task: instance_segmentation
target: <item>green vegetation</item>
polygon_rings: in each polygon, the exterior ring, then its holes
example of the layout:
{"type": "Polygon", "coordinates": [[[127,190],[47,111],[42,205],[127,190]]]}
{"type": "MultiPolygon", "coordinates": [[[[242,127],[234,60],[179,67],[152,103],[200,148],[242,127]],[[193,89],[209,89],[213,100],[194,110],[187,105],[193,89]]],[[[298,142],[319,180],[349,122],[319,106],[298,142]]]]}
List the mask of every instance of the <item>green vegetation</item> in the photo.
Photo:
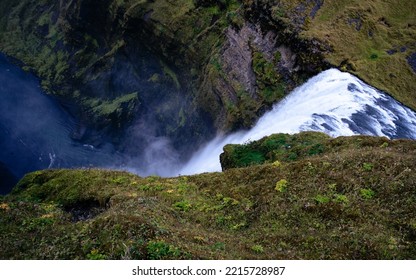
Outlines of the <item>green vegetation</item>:
{"type": "Polygon", "coordinates": [[[281,79],[280,75],[276,69],[276,66],[279,61],[281,56],[279,51],[276,51],[275,57],[275,61],[270,62],[266,60],[263,54],[259,52],[255,52],[253,56],[253,70],[256,76],[257,83],[260,91],[260,95],[264,100],[265,103],[270,105],[284,97],[285,93],[285,86],[281,79]]]}
{"type": "MultiPolygon", "coordinates": [[[[230,144],[224,147],[224,152],[220,155],[220,159],[223,170],[266,163],[270,163],[276,167],[282,166],[286,162],[291,162],[307,158],[313,156],[329,154],[349,149],[354,149],[358,151],[369,149],[386,150],[394,150],[399,149],[402,140],[389,141],[387,138],[381,137],[359,136],[344,137],[332,138],[323,133],[317,132],[302,132],[297,134],[274,134],[263,138],[259,140],[250,142],[243,145],[230,144]]],[[[377,163],[371,162],[363,162],[360,167],[361,171],[372,173],[375,169],[379,168],[377,163]]],[[[325,161],[321,164],[330,168],[331,163],[325,161]]],[[[313,173],[315,168],[309,165],[309,170],[313,173]]]]}
{"type": "Polygon", "coordinates": [[[23,178],[9,195],[0,197],[0,258],[5,259],[413,259],[416,255],[415,235],[416,223],[416,178],[415,174],[416,142],[408,140],[389,141],[384,138],[368,137],[344,137],[330,139],[320,134],[303,134],[291,137],[271,136],[274,141],[272,147],[278,147],[277,140],[291,140],[292,147],[297,146],[293,139],[302,139],[305,144],[296,160],[290,160],[282,153],[279,160],[281,164],[264,163],[243,168],[229,169],[222,173],[211,173],[173,178],[162,178],[155,176],[143,178],[124,172],[100,170],[47,170],[30,173],[23,178]],[[326,152],[308,155],[309,147],[321,143],[326,152]],[[363,168],[365,163],[373,166],[370,172],[363,168]],[[388,147],[379,147],[388,142],[388,147]]]}
{"type": "MultiPolygon", "coordinates": [[[[416,99],[413,93],[416,92],[415,73],[407,62],[407,57],[416,52],[416,46],[413,41],[416,36],[416,19],[413,12],[416,8],[416,2],[403,0],[397,1],[387,1],[383,0],[367,1],[325,0],[320,6],[313,1],[298,0],[284,1],[261,0],[265,8],[261,8],[261,4],[254,8],[261,9],[263,14],[267,14],[266,10],[270,5],[272,11],[270,20],[286,24],[286,32],[298,32],[303,39],[320,42],[320,49],[324,50],[323,55],[332,65],[340,68],[344,71],[348,71],[374,86],[391,94],[397,99],[416,110],[416,99]]],[[[244,0],[243,2],[248,7],[253,8],[252,1],[244,0]]]]}
{"type": "Polygon", "coordinates": [[[133,118],[135,114],[137,109],[140,104],[137,91],[129,94],[123,95],[112,100],[104,100],[97,98],[84,98],[82,103],[85,113],[89,115],[92,120],[96,123],[98,123],[102,126],[112,126],[113,129],[121,128],[123,124],[133,118]]]}
{"type": "Polygon", "coordinates": [[[287,180],[283,179],[279,180],[276,184],[275,190],[279,192],[286,192],[287,190],[288,184],[287,180]]]}
{"type": "Polygon", "coordinates": [[[367,199],[372,199],[374,197],[375,193],[372,189],[367,189],[363,188],[365,189],[360,189],[360,194],[362,198],[367,199]]]}
{"type": "Polygon", "coordinates": [[[250,142],[245,145],[226,145],[224,148],[224,152],[221,156],[221,162],[223,169],[226,169],[234,167],[242,167],[269,162],[293,161],[308,156],[320,154],[324,153],[326,148],[325,143],[331,139],[329,136],[323,133],[309,132],[300,133],[292,135],[286,134],[275,134],[257,141],[250,142]]]}

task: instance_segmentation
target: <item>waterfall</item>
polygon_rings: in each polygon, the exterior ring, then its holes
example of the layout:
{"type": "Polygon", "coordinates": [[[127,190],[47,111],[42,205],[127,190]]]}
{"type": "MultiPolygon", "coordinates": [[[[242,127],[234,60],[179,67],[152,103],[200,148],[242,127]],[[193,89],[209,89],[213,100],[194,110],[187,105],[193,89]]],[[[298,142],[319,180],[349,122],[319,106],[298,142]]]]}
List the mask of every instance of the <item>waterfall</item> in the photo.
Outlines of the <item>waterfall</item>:
{"type": "Polygon", "coordinates": [[[382,92],[370,86],[351,74],[342,72],[336,69],[329,69],[310,79],[304,84],[296,89],[283,100],[274,106],[272,110],[260,118],[253,128],[247,131],[241,131],[228,135],[219,135],[196,152],[189,162],[180,170],[178,174],[193,174],[205,172],[221,171],[219,156],[225,144],[239,144],[260,139],[265,136],[275,133],[296,133],[302,131],[318,131],[323,132],[333,137],[355,135],[362,135],[385,136],[389,138],[403,138],[416,139],[416,113],[382,92]]]}
{"type": "MultiPolygon", "coordinates": [[[[227,135],[219,135],[201,147],[187,163],[182,166],[178,164],[179,158],[177,151],[171,146],[169,139],[162,137],[156,138],[150,133],[147,149],[133,152],[119,151],[109,142],[97,147],[77,142],[70,138],[71,131],[77,126],[76,120],[61,108],[56,100],[44,94],[39,87],[39,81],[32,75],[23,71],[17,66],[12,64],[0,52],[0,147],[0,174],[6,174],[9,179],[6,184],[0,185],[0,193],[7,193],[16,181],[29,171],[50,168],[71,168],[96,167],[127,170],[142,176],[153,174],[164,176],[170,176],[217,171],[221,170],[219,157],[224,145],[232,143],[243,143],[256,140],[274,133],[295,133],[308,130],[324,132],[334,137],[344,135],[353,135],[358,134],[384,136],[391,138],[403,138],[416,139],[416,113],[393,99],[350,74],[333,69],[327,70],[312,78],[296,89],[258,120],[251,130],[237,132],[227,135]]],[[[143,137],[143,128],[139,127],[139,132],[143,137]]],[[[134,136],[131,142],[133,146],[135,142],[134,136]]]]}

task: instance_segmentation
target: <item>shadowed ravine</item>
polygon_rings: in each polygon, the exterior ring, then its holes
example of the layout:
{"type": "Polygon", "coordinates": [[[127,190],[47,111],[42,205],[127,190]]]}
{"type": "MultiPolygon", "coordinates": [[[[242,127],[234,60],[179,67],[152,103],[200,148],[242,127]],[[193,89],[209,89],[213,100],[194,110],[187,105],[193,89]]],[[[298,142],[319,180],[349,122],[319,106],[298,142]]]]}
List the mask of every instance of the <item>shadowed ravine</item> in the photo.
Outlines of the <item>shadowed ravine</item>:
{"type": "Polygon", "coordinates": [[[332,136],[351,135],[358,134],[384,136],[391,138],[405,138],[416,139],[416,113],[368,85],[352,75],[333,69],[322,72],[294,91],[261,118],[251,130],[233,133],[227,136],[218,136],[196,152],[189,162],[181,166],[176,153],[169,145],[169,139],[150,140],[146,151],[132,155],[118,153],[111,144],[103,145],[98,148],[72,140],[70,136],[77,125],[76,120],[71,116],[54,100],[42,92],[37,79],[9,62],[4,56],[0,56],[0,147],[0,172],[1,176],[0,193],[7,193],[16,181],[28,172],[45,168],[98,167],[128,170],[143,176],[154,174],[165,176],[173,176],[179,174],[190,174],[220,170],[219,156],[223,146],[229,143],[244,143],[277,132],[292,133],[310,130],[324,132],[332,136]],[[140,162],[149,160],[153,163],[144,170],[138,167],[140,162]]]}

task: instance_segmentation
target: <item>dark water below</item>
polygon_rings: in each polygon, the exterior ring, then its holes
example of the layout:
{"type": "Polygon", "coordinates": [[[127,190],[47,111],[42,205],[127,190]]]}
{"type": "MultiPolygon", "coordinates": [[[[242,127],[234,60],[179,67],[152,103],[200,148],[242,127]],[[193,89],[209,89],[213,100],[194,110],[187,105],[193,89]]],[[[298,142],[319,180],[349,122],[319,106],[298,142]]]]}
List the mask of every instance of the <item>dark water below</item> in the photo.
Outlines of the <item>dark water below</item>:
{"type": "Polygon", "coordinates": [[[103,148],[97,149],[91,146],[76,142],[69,137],[77,124],[75,119],[67,113],[63,109],[55,99],[45,94],[40,87],[39,80],[32,74],[25,72],[15,65],[4,55],[0,53],[0,194],[8,193],[17,180],[27,173],[32,171],[49,168],[78,167],[87,167],[92,166],[104,167],[113,165],[116,155],[113,148],[109,145],[103,148]]]}

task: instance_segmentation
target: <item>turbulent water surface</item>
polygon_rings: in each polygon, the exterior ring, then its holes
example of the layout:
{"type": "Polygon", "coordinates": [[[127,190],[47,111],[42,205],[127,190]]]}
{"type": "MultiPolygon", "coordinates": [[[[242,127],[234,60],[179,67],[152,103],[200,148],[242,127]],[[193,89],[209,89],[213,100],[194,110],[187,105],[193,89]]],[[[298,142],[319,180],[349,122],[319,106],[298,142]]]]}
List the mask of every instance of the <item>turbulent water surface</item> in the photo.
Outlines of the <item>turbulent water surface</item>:
{"type": "Polygon", "coordinates": [[[24,72],[0,54],[0,193],[7,193],[16,181],[28,172],[40,169],[67,167],[88,167],[93,166],[124,169],[135,172],[141,175],[157,174],[165,176],[171,176],[179,174],[191,174],[212,171],[221,171],[219,156],[224,145],[231,143],[242,143],[260,138],[273,133],[294,133],[308,130],[321,131],[333,136],[360,134],[386,136],[390,138],[407,138],[416,139],[416,114],[390,97],[364,83],[354,76],[334,69],[328,70],[316,76],[290,94],[270,111],[263,116],[251,130],[238,132],[228,135],[218,136],[196,152],[189,162],[181,166],[176,158],[168,158],[167,154],[175,155],[175,151],[170,152],[169,141],[151,141],[148,148],[152,153],[140,153],[152,158],[153,165],[149,165],[146,170],[136,168],[144,160],[136,155],[118,154],[110,145],[98,148],[73,141],[70,136],[77,124],[75,119],[66,113],[55,100],[43,93],[39,86],[39,81],[32,75],[24,72]]]}

